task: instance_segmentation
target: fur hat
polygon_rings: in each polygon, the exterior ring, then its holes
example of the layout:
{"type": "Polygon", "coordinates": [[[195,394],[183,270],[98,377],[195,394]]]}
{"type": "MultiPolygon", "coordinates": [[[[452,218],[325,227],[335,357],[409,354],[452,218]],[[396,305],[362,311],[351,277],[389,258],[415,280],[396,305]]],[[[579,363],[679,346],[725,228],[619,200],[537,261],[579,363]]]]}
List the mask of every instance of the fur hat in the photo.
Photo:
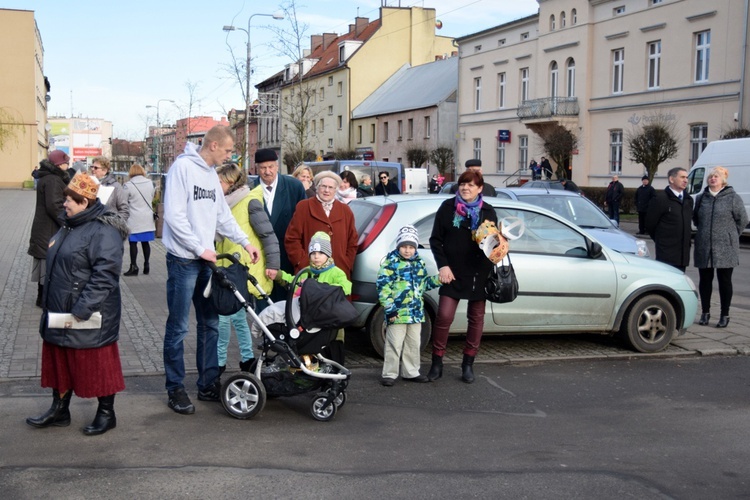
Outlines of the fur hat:
{"type": "Polygon", "coordinates": [[[64,152],[60,150],[54,150],[49,153],[48,157],[49,161],[55,165],[55,166],[59,166],[66,163],[69,163],[70,159],[68,155],[64,152]]]}
{"type": "Polygon", "coordinates": [[[70,181],[67,187],[81,196],[91,201],[95,201],[96,200],[99,187],[98,181],[93,178],[88,174],[84,172],[78,172],[70,181]]]}
{"type": "Polygon", "coordinates": [[[277,161],[278,157],[275,151],[271,149],[260,149],[255,152],[254,158],[254,162],[257,164],[272,161],[277,161]]]}
{"type": "Polygon", "coordinates": [[[316,174],[313,179],[313,184],[316,188],[321,180],[325,178],[330,178],[336,182],[336,187],[338,188],[341,182],[341,177],[335,173],[331,171],[324,170],[316,174]]]}
{"type": "Polygon", "coordinates": [[[308,250],[308,254],[315,252],[320,252],[324,254],[328,257],[331,257],[332,255],[331,239],[329,235],[321,231],[317,231],[311,238],[308,250]]]}
{"type": "Polygon", "coordinates": [[[473,167],[482,167],[482,163],[481,160],[477,159],[470,159],[465,162],[465,166],[466,168],[473,167]]]}
{"type": "Polygon", "coordinates": [[[414,247],[414,248],[418,248],[419,244],[418,232],[416,228],[412,225],[406,225],[400,229],[398,235],[396,239],[396,247],[397,249],[404,245],[410,245],[414,247]]]}

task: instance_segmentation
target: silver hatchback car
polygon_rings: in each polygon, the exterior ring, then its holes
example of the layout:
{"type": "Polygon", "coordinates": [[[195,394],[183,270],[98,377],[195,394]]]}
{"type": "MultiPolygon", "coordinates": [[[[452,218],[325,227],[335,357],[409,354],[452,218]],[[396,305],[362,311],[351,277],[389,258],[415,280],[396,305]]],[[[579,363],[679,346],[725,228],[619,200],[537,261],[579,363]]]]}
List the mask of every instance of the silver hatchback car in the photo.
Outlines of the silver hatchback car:
{"type": "MultiPolygon", "coordinates": [[[[693,323],[698,305],[696,286],[688,276],[671,266],[609,248],[593,234],[558,215],[540,207],[502,198],[485,198],[495,209],[499,220],[509,217],[521,218],[526,228],[523,236],[510,242],[512,261],[519,284],[519,296],[514,302],[505,304],[487,303],[484,327],[485,334],[513,334],[596,333],[608,335],[619,334],[634,349],[641,352],[657,352],[665,349],[672,339],[693,323]]],[[[435,214],[440,205],[449,195],[402,195],[360,199],[350,202],[360,240],[353,271],[353,302],[360,314],[355,327],[365,327],[375,351],[382,355],[385,330],[383,308],[379,305],[375,283],[380,264],[389,251],[394,248],[398,229],[407,224],[413,224],[419,231],[419,253],[425,261],[430,274],[438,273],[429,245],[435,214]]],[[[432,290],[425,296],[427,319],[422,330],[423,347],[428,343],[438,301],[438,290],[432,290]]],[[[466,302],[461,300],[451,332],[458,334],[466,332],[466,302]]]]}

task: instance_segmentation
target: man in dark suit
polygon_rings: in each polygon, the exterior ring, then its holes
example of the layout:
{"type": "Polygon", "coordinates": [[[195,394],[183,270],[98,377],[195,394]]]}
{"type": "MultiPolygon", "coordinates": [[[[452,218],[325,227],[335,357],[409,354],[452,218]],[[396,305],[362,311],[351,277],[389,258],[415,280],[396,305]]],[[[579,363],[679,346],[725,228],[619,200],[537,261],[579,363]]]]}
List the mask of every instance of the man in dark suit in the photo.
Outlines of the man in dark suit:
{"type": "MultiPolygon", "coordinates": [[[[280,242],[284,242],[286,230],[292,218],[297,204],[306,198],[305,189],[302,183],[294,177],[279,175],[278,157],[273,149],[259,149],[255,154],[255,162],[257,171],[259,175],[259,185],[254,189],[263,191],[264,207],[267,212],[275,234],[280,242]]],[[[294,273],[293,267],[288,258],[283,244],[280,244],[280,254],[281,269],[289,273],[294,273]]],[[[271,297],[274,302],[287,299],[285,291],[279,287],[274,287],[271,297]]]]}
{"type": "Polygon", "coordinates": [[[624,188],[623,184],[619,182],[619,175],[614,175],[608,186],[605,197],[605,205],[608,210],[608,214],[610,219],[615,221],[619,227],[619,221],[620,203],[624,192],[624,188]]]}
{"type": "Polygon", "coordinates": [[[635,202],[638,214],[638,222],[639,224],[638,235],[642,235],[646,234],[645,226],[647,213],[650,200],[655,196],[655,189],[650,185],[650,181],[648,175],[644,175],[642,178],[642,185],[636,189],[635,198],[635,202]]]}
{"type": "MultiPolygon", "coordinates": [[[[482,172],[482,163],[480,159],[470,159],[465,162],[465,167],[467,171],[470,170],[476,171],[481,174],[482,172]]],[[[494,187],[485,181],[483,186],[482,193],[483,198],[488,196],[492,197],[496,196],[496,191],[494,187]]],[[[452,194],[456,194],[458,191],[458,183],[456,183],[451,187],[450,192],[452,194]]]]}
{"type": "Polygon", "coordinates": [[[654,240],[657,260],[673,266],[684,272],[689,263],[691,239],[691,223],[693,208],[693,199],[685,192],[688,182],[688,173],[684,168],[676,167],[668,171],[668,185],[664,191],[657,191],[655,196],[650,200],[646,217],[646,229],[650,236],[654,240]]]}

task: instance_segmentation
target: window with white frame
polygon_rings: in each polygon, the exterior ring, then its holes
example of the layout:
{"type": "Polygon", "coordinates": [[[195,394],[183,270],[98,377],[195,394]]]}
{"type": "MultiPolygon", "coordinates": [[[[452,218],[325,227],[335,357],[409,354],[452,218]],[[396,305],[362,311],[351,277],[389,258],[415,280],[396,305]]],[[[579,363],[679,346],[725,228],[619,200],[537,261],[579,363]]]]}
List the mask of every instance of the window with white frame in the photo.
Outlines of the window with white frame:
{"type": "Polygon", "coordinates": [[[577,11],[575,8],[571,10],[571,23],[572,25],[576,25],[577,23],[577,11]]]}
{"type": "Polygon", "coordinates": [[[610,173],[614,174],[618,174],[622,172],[623,139],[623,131],[620,129],[610,131],[610,159],[609,163],[610,173]]]}
{"type": "Polygon", "coordinates": [[[710,47],[710,30],[696,33],[695,38],[696,43],[695,72],[695,82],[704,82],[708,81],[709,77],[710,47]]]}
{"type": "Polygon", "coordinates": [[[374,123],[370,125],[370,143],[374,143],[375,141],[375,137],[376,127],[374,123]]]}
{"type": "Polygon", "coordinates": [[[662,0],[651,0],[651,4],[654,5],[660,4],[664,1],[662,0]]]}
{"type": "Polygon", "coordinates": [[[523,68],[520,70],[521,84],[520,88],[521,92],[520,98],[521,102],[525,101],[529,99],[529,93],[530,83],[529,68],[523,68]]]}
{"type": "Polygon", "coordinates": [[[384,125],[383,130],[383,142],[388,142],[389,138],[389,124],[386,120],[383,125],[384,125]]]}
{"type": "Polygon", "coordinates": [[[476,77],[478,78],[474,78],[474,107],[475,111],[481,111],[481,77],[476,77]]]}
{"type": "Polygon", "coordinates": [[[498,108],[504,108],[506,104],[505,105],[506,89],[506,74],[507,73],[503,72],[498,74],[498,108]]]}
{"type": "Polygon", "coordinates": [[[317,123],[315,119],[311,120],[310,125],[311,132],[312,134],[316,134],[317,132],[317,123]]]}
{"type": "Polygon", "coordinates": [[[574,59],[570,58],[567,62],[567,76],[566,97],[575,97],[575,63],[574,59]]]}
{"type": "Polygon", "coordinates": [[[328,148],[331,149],[334,147],[334,143],[332,138],[329,138],[328,141],[328,148]]]}
{"type": "Polygon", "coordinates": [[[322,117],[319,121],[319,128],[321,133],[325,132],[324,131],[324,120],[322,117]]]}
{"type": "Polygon", "coordinates": [[[320,99],[322,102],[325,98],[325,89],[324,87],[320,87],[320,99]]]}
{"type": "Polygon", "coordinates": [[[337,96],[342,96],[343,94],[343,82],[339,81],[338,83],[337,81],[337,96]]]}
{"type": "Polygon", "coordinates": [[[528,40],[529,36],[529,32],[523,32],[525,33],[521,33],[520,37],[521,41],[523,41],[528,40]]]}
{"type": "Polygon", "coordinates": [[[473,158],[476,159],[480,159],[481,161],[481,139],[477,138],[473,140],[473,158]]]}
{"type": "Polygon", "coordinates": [[[550,31],[554,31],[556,28],[556,23],[554,14],[550,16],[549,25],[549,27],[550,31]]]}
{"type": "Polygon", "coordinates": [[[566,15],[564,11],[560,13],[560,27],[561,29],[566,27],[566,15]]]}
{"type": "Polygon", "coordinates": [[[694,164],[707,145],[708,127],[704,122],[700,124],[691,125],[690,136],[690,157],[689,159],[691,167],[694,164]]]}
{"type": "Polygon", "coordinates": [[[477,53],[481,51],[482,47],[481,43],[480,45],[476,45],[474,48],[474,52],[477,53]]]}
{"type": "Polygon", "coordinates": [[[624,72],[624,48],[612,50],[612,63],[613,67],[612,74],[612,93],[617,94],[623,92],[624,72]]]}
{"type": "Polygon", "coordinates": [[[357,128],[357,143],[360,144],[362,143],[363,133],[363,129],[361,125],[360,124],[357,128]]]}
{"type": "Polygon", "coordinates": [[[661,40],[648,43],[648,89],[658,89],[660,85],[660,71],[661,49],[661,40]]]}
{"type": "Polygon", "coordinates": [[[504,46],[506,42],[506,39],[504,38],[498,40],[498,47],[504,46]]]}
{"type": "Polygon", "coordinates": [[[528,136],[524,135],[519,136],[519,141],[518,170],[525,171],[528,167],[528,136]]]}
{"type": "Polygon", "coordinates": [[[333,76],[329,76],[328,79],[328,86],[332,86],[333,84],[333,76]]]}
{"type": "Polygon", "coordinates": [[[506,143],[498,141],[497,150],[496,172],[505,172],[505,151],[506,143]]]}
{"type": "Polygon", "coordinates": [[[346,53],[345,51],[345,47],[343,44],[339,46],[339,51],[338,49],[339,55],[339,63],[344,63],[345,61],[345,57],[346,53]]]}
{"type": "Polygon", "coordinates": [[[425,115],[424,120],[425,139],[429,139],[431,136],[431,118],[430,116],[426,116],[425,115]]]}
{"type": "Polygon", "coordinates": [[[555,60],[551,62],[550,69],[550,97],[556,97],[558,93],[558,82],[559,76],[558,65],[555,60]]]}
{"type": "Polygon", "coordinates": [[[414,120],[411,118],[407,120],[407,139],[409,140],[413,140],[414,136],[414,120]]]}
{"type": "Polygon", "coordinates": [[[342,115],[338,115],[337,118],[337,129],[340,130],[343,128],[343,117],[342,115]]]}
{"type": "Polygon", "coordinates": [[[329,106],[328,109],[328,114],[329,116],[333,115],[333,106],[329,106]]]}
{"type": "Polygon", "coordinates": [[[613,8],[613,15],[616,16],[624,14],[626,10],[624,5],[622,6],[620,6],[613,8]]]}
{"type": "Polygon", "coordinates": [[[401,141],[403,137],[403,122],[402,120],[398,120],[397,123],[397,140],[401,141]]]}

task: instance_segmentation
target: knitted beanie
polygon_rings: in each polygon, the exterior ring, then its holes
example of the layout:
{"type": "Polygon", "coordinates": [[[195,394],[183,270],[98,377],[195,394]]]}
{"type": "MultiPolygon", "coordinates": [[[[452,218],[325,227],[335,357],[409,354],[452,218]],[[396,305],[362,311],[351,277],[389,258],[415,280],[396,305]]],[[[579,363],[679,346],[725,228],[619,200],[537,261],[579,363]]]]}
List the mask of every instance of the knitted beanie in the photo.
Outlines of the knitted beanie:
{"type": "Polygon", "coordinates": [[[317,231],[311,238],[308,250],[308,254],[315,252],[320,252],[324,254],[328,257],[331,257],[332,255],[331,239],[329,235],[321,231],[317,231]]]}

